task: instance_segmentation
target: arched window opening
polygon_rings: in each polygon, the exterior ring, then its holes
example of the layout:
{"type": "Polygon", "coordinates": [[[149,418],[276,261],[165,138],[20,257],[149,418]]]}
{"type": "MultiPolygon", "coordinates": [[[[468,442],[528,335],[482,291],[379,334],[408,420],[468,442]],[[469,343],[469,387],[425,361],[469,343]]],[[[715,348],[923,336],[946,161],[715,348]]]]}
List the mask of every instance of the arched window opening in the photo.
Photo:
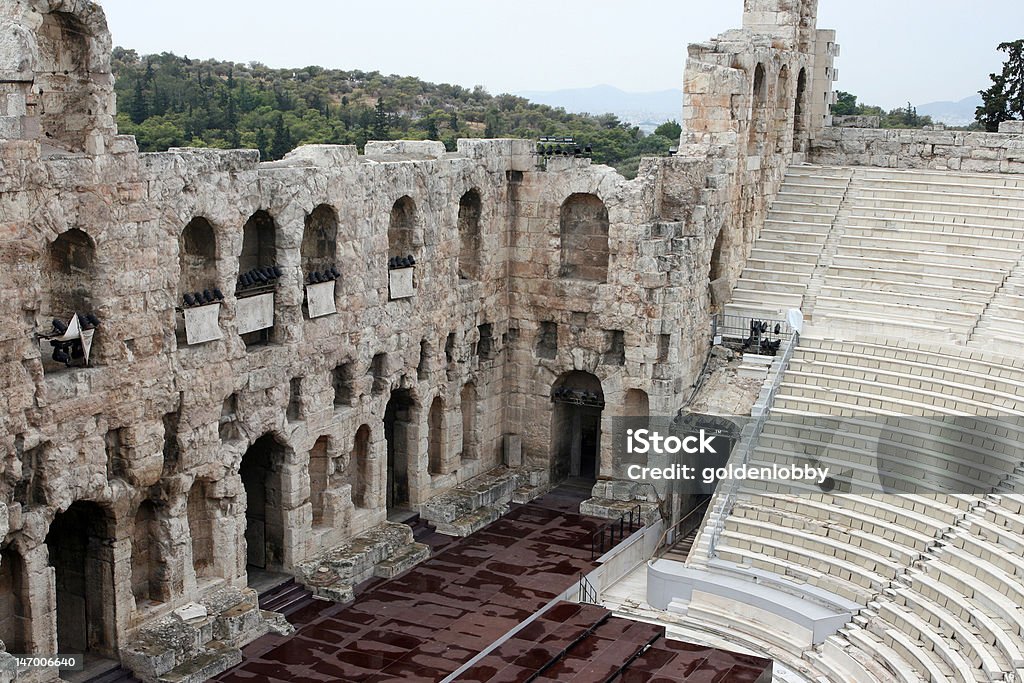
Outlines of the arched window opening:
{"type": "Polygon", "coordinates": [[[460,242],[460,248],[458,266],[459,279],[476,280],[480,278],[480,255],[481,247],[480,220],[482,208],[480,195],[477,190],[471,189],[463,195],[460,200],[458,218],[458,230],[460,242]]]}
{"type": "Polygon", "coordinates": [[[317,439],[310,452],[309,460],[310,499],[314,526],[321,526],[325,523],[326,515],[326,508],[325,493],[329,484],[330,472],[329,437],[322,436],[317,439]]]}
{"type": "Polygon", "coordinates": [[[767,93],[766,74],[764,66],[759,63],[755,67],[751,97],[751,112],[749,124],[749,134],[748,139],[750,148],[748,151],[748,155],[755,151],[754,146],[764,139],[767,132],[765,121],[765,112],[767,101],[767,93]]]}
{"type": "Polygon", "coordinates": [[[569,196],[563,203],[560,210],[561,261],[560,277],[598,282],[606,282],[609,259],[609,220],[607,208],[600,198],[592,194],[576,193],[569,196]]]}
{"type": "Polygon", "coordinates": [[[804,151],[807,124],[805,119],[806,103],[806,89],[807,83],[806,68],[801,68],[798,76],[794,110],[794,127],[793,148],[794,152],[800,152],[804,151]]]}
{"type": "Polygon", "coordinates": [[[410,256],[416,256],[416,250],[419,244],[416,232],[417,230],[416,209],[415,204],[409,196],[403,196],[394,203],[390,216],[388,232],[389,258],[406,258],[410,256]]]}
{"type": "Polygon", "coordinates": [[[159,553],[160,543],[160,530],[156,505],[152,500],[146,500],[139,506],[134,521],[132,540],[132,591],[135,598],[137,609],[145,608],[149,603],[161,603],[168,597],[160,580],[161,573],[158,568],[164,563],[159,553]]]}
{"type": "Polygon", "coordinates": [[[370,458],[370,441],[371,433],[368,425],[364,424],[357,429],[349,462],[349,481],[351,485],[352,499],[354,507],[361,509],[369,507],[369,493],[371,481],[370,458]]]}
{"type": "Polygon", "coordinates": [[[178,290],[180,306],[183,294],[210,291],[218,287],[216,235],[211,225],[204,217],[196,217],[189,222],[182,232],[179,242],[179,257],[180,273],[178,290]]]}
{"type": "Polygon", "coordinates": [[[71,152],[85,151],[86,140],[95,121],[92,109],[100,104],[90,93],[94,89],[90,72],[89,31],[77,17],[65,12],[49,12],[42,15],[42,22],[37,32],[38,58],[33,86],[36,95],[40,129],[46,144],[55,146],[71,152]]]}
{"type": "Polygon", "coordinates": [[[470,382],[463,386],[460,397],[460,402],[462,426],[462,437],[461,460],[472,460],[478,458],[476,413],[477,409],[477,394],[474,383],[470,382]]]}
{"type": "Polygon", "coordinates": [[[444,431],[444,406],[440,397],[435,397],[432,402],[428,414],[428,470],[431,475],[440,475],[445,473],[445,450],[446,441],[444,431]]]}
{"type": "Polygon", "coordinates": [[[322,203],[306,216],[301,247],[301,262],[302,272],[307,282],[311,282],[311,276],[320,275],[316,280],[321,282],[321,278],[332,279],[331,275],[336,264],[337,214],[333,208],[322,203]]]}
{"type": "Polygon", "coordinates": [[[61,234],[48,246],[42,280],[47,292],[40,308],[41,317],[39,329],[48,338],[41,342],[40,350],[44,372],[53,372],[70,366],[83,366],[95,356],[92,346],[94,330],[100,323],[96,311],[98,303],[94,298],[93,293],[98,277],[94,242],[83,230],[72,228],[61,234]],[[69,327],[76,312],[78,314],[79,334],[69,327]]]}

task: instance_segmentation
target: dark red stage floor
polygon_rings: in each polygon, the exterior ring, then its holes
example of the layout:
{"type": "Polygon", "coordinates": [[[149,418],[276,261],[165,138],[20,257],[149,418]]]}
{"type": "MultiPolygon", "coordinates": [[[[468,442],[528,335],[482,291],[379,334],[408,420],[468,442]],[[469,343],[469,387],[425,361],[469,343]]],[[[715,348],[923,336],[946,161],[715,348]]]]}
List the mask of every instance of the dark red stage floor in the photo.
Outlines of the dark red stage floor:
{"type": "MultiPolygon", "coordinates": [[[[607,521],[577,515],[579,499],[571,492],[557,491],[530,504],[514,507],[508,515],[465,539],[452,540],[429,533],[416,535],[433,547],[434,556],[395,579],[369,584],[349,606],[303,599],[287,615],[298,631],[288,638],[269,634],[244,648],[244,662],[214,679],[225,683],[362,682],[436,682],[450,675],[573,585],[592,568],[590,536],[607,521]]],[[[601,607],[561,602],[459,675],[458,681],[504,681],[555,680],[585,683],[614,680],[627,682],[758,683],[771,680],[771,662],[666,640],[663,628],[617,618],[601,607]]]]}

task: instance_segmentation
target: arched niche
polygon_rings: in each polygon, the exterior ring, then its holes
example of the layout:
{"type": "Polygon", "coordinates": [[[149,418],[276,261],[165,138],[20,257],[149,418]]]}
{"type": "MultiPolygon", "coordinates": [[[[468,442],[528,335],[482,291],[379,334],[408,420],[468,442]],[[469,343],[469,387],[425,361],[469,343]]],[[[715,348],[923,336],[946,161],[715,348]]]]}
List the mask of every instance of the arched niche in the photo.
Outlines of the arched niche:
{"type": "Polygon", "coordinates": [[[459,249],[458,274],[461,279],[476,280],[480,278],[480,260],[481,244],[480,223],[482,204],[479,192],[475,189],[471,189],[460,198],[458,218],[459,249]]]}
{"type": "Polygon", "coordinates": [[[607,279],[609,256],[609,220],[607,208],[602,200],[594,194],[584,193],[573,193],[561,204],[559,224],[560,240],[560,277],[604,283],[607,279]]]}
{"type": "Polygon", "coordinates": [[[301,246],[301,266],[304,278],[315,272],[322,272],[336,265],[336,247],[338,224],[337,214],[333,207],[326,204],[319,204],[305,218],[303,236],[301,246]]]}

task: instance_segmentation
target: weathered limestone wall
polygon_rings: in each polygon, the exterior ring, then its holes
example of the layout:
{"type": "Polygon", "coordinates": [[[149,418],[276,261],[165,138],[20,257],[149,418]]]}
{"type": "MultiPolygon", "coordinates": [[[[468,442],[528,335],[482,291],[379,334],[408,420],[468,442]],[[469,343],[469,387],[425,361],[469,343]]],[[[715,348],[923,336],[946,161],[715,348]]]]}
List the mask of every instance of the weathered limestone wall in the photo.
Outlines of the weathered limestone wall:
{"type": "Polygon", "coordinates": [[[871,129],[828,127],[813,142],[809,157],[815,163],[830,165],[876,166],[887,168],[953,170],[967,172],[1024,173],[1024,134],[955,131],[943,130],[871,129]]]}
{"type": "Polygon", "coordinates": [[[455,154],[432,142],[370,143],[361,157],[352,147],[301,147],[280,162],[260,163],[254,151],[184,150],[140,155],[131,137],[115,135],[108,41],[101,10],[89,1],[4,4],[0,16],[0,70],[8,77],[0,118],[0,272],[0,457],[0,545],[21,595],[13,639],[28,652],[58,652],[58,595],[52,563],[61,539],[47,535],[71,517],[90,530],[88,589],[103,600],[90,619],[104,654],[112,654],[141,626],[225,586],[245,586],[251,546],[242,458],[257,451],[270,459],[265,478],[268,568],[286,571],[386,519],[389,475],[385,421],[389,399],[402,397],[400,429],[408,462],[401,472],[412,509],[502,462],[506,435],[520,435],[526,464],[553,470],[559,429],[551,389],[577,371],[597,380],[602,398],[598,480],[617,476],[610,438],[613,417],[638,412],[673,415],[701,370],[717,291],[735,280],[786,168],[821,128],[808,103],[816,95],[814,2],[760,2],[745,28],[691,48],[685,79],[684,131],[678,157],[646,160],[632,182],[586,160],[539,158],[528,140],[460,140],[455,154]],[[246,223],[262,215],[282,274],[274,286],[274,326],[266,344],[246,343],[239,331],[238,278],[246,223]],[[222,291],[217,340],[188,346],[181,332],[183,230],[198,217],[210,225],[209,257],[183,274],[222,291]],[[342,272],[333,292],[337,313],[310,320],[304,300],[303,234],[313,212],[337,224],[326,258],[342,272]],[[35,335],[76,311],[100,317],[90,367],[62,367],[35,335]],[[406,209],[402,248],[416,255],[414,296],[393,301],[388,294],[389,227],[396,204],[406,209]],[[52,80],[57,57],[70,54],[67,78],[52,80]]]}

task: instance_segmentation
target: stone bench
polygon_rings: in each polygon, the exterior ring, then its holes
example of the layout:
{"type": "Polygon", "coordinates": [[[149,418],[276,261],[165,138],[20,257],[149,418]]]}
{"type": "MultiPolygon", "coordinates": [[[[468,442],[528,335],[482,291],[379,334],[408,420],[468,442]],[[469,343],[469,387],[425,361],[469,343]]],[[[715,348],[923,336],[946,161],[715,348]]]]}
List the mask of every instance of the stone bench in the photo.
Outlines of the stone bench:
{"type": "Polygon", "coordinates": [[[981,634],[975,627],[963,621],[952,612],[908,588],[897,588],[892,591],[892,602],[915,615],[922,623],[916,627],[923,630],[926,625],[937,633],[953,638],[962,645],[964,654],[976,669],[980,669],[986,676],[985,680],[998,680],[1005,671],[1009,670],[1010,664],[1002,652],[982,639],[981,634]]]}

